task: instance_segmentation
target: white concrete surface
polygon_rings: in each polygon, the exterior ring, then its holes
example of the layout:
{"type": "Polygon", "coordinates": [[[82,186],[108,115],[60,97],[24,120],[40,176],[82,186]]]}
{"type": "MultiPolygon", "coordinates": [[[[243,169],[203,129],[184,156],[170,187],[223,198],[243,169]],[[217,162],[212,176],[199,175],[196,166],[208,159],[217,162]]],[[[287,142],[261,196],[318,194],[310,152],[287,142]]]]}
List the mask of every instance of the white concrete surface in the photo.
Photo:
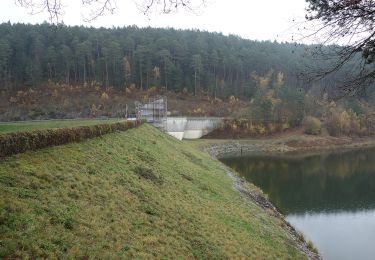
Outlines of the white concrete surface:
{"type": "Polygon", "coordinates": [[[198,139],[202,137],[203,135],[203,130],[185,130],[183,136],[184,139],[198,139]]]}
{"type": "Polygon", "coordinates": [[[218,123],[222,120],[219,118],[204,118],[206,117],[199,118],[177,117],[167,117],[167,127],[166,129],[169,134],[175,137],[180,140],[185,139],[198,139],[214,130],[218,123]]]}
{"type": "Polygon", "coordinates": [[[167,120],[167,128],[166,126],[167,132],[182,132],[185,130],[187,122],[187,117],[168,117],[167,120]]]}
{"type": "Polygon", "coordinates": [[[181,132],[167,132],[168,134],[178,139],[178,140],[182,140],[184,136],[184,132],[183,131],[181,132]]]}

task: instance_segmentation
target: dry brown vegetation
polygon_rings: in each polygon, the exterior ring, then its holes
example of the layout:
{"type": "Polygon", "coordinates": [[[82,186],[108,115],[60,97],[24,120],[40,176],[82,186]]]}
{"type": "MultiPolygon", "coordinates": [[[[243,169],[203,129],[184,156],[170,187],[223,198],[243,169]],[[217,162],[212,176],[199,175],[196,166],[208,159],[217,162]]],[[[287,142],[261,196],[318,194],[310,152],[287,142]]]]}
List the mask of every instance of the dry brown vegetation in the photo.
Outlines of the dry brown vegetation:
{"type": "Polygon", "coordinates": [[[133,85],[122,90],[115,89],[111,87],[107,88],[100,87],[100,85],[95,83],[77,86],[62,84],[57,84],[50,82],[50,83],[37,89],[25,89],[16,91],[0,92],[0,121],[20,120],[62,118],[113,117],[124,117],[126,113],[126,106],[128,106],[128,113],[134,113],[134,101],[146,102],[151,97],[155,95],[166,95],[168,98],[168,109],[172,115],[211,116],[228,116],[237,111],[244,108],[248,104],[246,102],[231,98],[224,100],[217,98],[210,97],[206,92],[200,92],[195,96],[185,91],[179,92],[166,91],[165,89],[155,88],[151,88],[147,90],[142,90],[138,89],[133,85]]]}
{"type": "Polygon", "coordinates": [[[276,133],[281,133],[290,128],[289,123],[287,122],[271,122],[255,121],[247,119],[224,119],[220,125],[218,129],[215,130],[211,133],[204,137],[207,138],[241,138],[254,137],[267,136],[272,135],[276,133]]]}

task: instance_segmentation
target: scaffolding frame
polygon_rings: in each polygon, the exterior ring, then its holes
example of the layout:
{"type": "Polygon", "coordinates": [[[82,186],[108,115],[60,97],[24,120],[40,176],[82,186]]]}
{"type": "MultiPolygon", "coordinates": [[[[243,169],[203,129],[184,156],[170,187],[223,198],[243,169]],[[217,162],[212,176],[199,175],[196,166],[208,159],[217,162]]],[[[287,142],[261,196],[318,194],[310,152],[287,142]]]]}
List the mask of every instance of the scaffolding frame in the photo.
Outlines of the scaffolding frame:
{"type": "Polygon", "coordinates": [[[167,98],[166,96],[156,95],[157,96],[150,97],[148,101],[148,103],[143,104],[139,102],[135,102],[136,111],[137,117],[137,119],[144,120],[149,123],[153,125],[157,128],[164,132],[167,130],[167,98]]]}

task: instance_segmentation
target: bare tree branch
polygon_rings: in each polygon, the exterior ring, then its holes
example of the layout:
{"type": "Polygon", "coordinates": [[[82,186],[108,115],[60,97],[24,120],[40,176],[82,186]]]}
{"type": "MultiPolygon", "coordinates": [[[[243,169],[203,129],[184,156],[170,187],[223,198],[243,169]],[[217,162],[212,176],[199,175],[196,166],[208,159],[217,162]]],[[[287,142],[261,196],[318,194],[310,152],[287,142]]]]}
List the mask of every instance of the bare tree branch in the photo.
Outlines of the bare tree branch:
{"type": "Polygon", "coordinates": [[[101,16],[108,14],[106,13],[113,14],[116,8],[116,4],[115,0],[106,0],[102,1],[98,0],[82,0],[82,4],[84,5],[88,5],[90,6],[95,5],[96,7],[92,9],[91,10],[89,17],[84,18],[85,23],[86,22],[90,22],[96,19],[101,16]]]}
{"type": "Polygon", "coordinates": [[[375,60],[375,0],[306,0],[309,4],[306,17],[307,21],[314,23],[320,23],[319,28],[305,37],[317,37],[324,40],[314,50],[312,57],[324,59],[331,65],[327,68],[315,68],[315,70],[309,70],[310,78],[320,79],[345,68],[348,72],[347,77],[336,83],[341,91],[340,95],[359,93],[369,85],[375,81],[375,70],[373,64],[375,60]],[[352,69],[347,69],[349,64],[352,69]]]}
{"type": "Polygon", "coordinates": [[[34,15],[35,14],[46,12],[49,14],[49,19],[54,22],[59,23],[59,18],[64,15],[63,14],[63,10],[64,6],[62,4],[61,0],[42,0],[38,1],[28,0],[15,0],[18,5],[27,9],[30,10],[30,14],[34,15]]]}
{"type": "MultiPolygon", "coordinates": [[[[139,0],[140,3],[136,2],[137,7],[143,14],[148,15],[154,12],[166,14],[182,9],[188,10],[192,12],[195,12],[205,6],[205,0],[139,0]]],[[[64,10],[66,6],[62,5],[65,0],[15,0],[16,4],[29,10],[30,10],[30,14],[47,13],[49,14],[49,20],[54,23],[58,23],[64,14],[64,10]]],[[[116,9],[117,9],[116,0],[81,0],[82,6],[84,8],[90,8],[90,12],[89,16],[84,18],[84,22],[90,22],[101,16],[109,14],[113,14],[116,9]]]]}

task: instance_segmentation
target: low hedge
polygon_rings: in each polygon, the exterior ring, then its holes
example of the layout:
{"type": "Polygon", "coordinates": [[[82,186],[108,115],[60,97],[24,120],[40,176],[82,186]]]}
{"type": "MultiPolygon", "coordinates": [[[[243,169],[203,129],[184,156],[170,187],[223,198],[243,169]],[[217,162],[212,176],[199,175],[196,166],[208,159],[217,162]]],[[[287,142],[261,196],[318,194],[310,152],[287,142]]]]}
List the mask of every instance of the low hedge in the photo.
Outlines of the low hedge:
{"type": "Polygon", "coordinates": [[[141,121],[124,121],[126,122],[121,122],[109,124],[104,124],[88,126],[84,126],[69,128],[63,128],[40,130],[0,134],[0,157],[3,157],[31,150],[35,150],[47,147],[65,144],[73,142],[78,142],[87,139],[100,136],[117,131],[124,131],[128,129],[133,128],[141,124],[141,121]]]}

